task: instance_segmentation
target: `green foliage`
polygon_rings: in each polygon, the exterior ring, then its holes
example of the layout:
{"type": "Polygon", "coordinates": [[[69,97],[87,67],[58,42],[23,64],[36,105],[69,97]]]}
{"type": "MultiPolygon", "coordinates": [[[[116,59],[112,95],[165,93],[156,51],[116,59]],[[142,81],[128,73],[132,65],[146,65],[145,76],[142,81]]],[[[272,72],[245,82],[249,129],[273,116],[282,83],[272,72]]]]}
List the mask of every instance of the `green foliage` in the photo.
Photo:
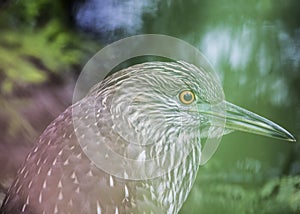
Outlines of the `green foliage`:
{"type": "MultiPolygon", "coordinates": [[[[204,180],[200,177],[193,188],[188,201],[183,207],[180,213],[192,213],[219,214],[217,213],[227,214],[254,213],[252,214],[261,213],[267,214],[282,213],[288,214],[291,213],[300,213],[300,176],[292,176],[280,178],[274,178],[263,184],[252,185],[251,182],[247,183],[236,183],[221,179],[217,180],[213,178],[213,173],[210,179],[207,175],[204,180]]],[[[224,177],[228,177],[225,174],[224,177]]]]}
{"type": "Polygon", "coordinates": [[[71,70],[76,65],[80,64],[85,54],[84,50],[86,42],[81,42],[80,35],[74,33],[74,29],[68,23],[71,11],[66,9],[68,3],[59,1],[37,0],[30,0],[26,1],[13,1],[0,11],[0,27],[1,31],[0,38],[0,74],[1,72],[0,91],[5,94],[10,93],[15,87],[44,83],[52,72],[59,74],[59,72],[71,70]]]}
{"type": "Polygon", "coordinates": [[[272,180],[265,185],[262,189],[260,193],[261,198],[264,202],[265,213],[300,213],[300,176],[288,176],[290,177],[285,177],[281,179],[276,179],[272,180]]]}
{"type": "Polygon", "coordinates": [[[24,18],[27,18],[27,21],[30,22],[34,21],[40,14],[41,10],[42,7],[46,5],[47,1],[45,0],[37,0],[39,1],[33,0],[27,0],[26,2],[22,1],[20,6],[18,7],[24,7],[23,14],[22,14],[24,18]]]}
{"type": "Polygon", "coordinates": [[[4,80],[1,86],[1,90],[6,93],[12,90],[14,85],[34,84],[44,82],[47,78],[47,74],[50,72],[57,72],[69,69],[72,65],[78,64],[82,56],[79,50],[74,47],[76,47],[77,39],[72,37],[70,32],[64,31],[57,20],[51,20],[44,28],[36,30],[16,31],[3,31],[0,35],[0,68],[4,73],[4,80]]]}
{"type": "Polygon", "coordinates": [[[7,27],[12,28],[18,28],[22,27],[29,28],[38,28],[42,27],[52,20],[57,19],[64,24],[68,19],[68,11],[66,11],[64,7],[65,1],[58,1],[52,0],[54,1],[44,0],[27,0],[25,1],[11,1],[9,5],[2,11],[0,13],[2,20],[0,20],[1,24],[7,27]]]}

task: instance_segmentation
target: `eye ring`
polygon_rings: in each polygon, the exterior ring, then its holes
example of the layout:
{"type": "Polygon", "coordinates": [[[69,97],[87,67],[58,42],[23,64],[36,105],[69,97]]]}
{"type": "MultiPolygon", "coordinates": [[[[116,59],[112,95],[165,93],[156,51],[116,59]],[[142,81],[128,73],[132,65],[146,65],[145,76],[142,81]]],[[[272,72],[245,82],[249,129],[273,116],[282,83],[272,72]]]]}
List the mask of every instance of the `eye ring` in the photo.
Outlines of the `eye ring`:
{"type": "Polygon", "coordinates": [[[179,98],[179,99],[183,104],[188,105],[192,103],[195,99],[195,96],[193,92],[189,90],[185,90],[181,92],[180,91],[179,98]]]}

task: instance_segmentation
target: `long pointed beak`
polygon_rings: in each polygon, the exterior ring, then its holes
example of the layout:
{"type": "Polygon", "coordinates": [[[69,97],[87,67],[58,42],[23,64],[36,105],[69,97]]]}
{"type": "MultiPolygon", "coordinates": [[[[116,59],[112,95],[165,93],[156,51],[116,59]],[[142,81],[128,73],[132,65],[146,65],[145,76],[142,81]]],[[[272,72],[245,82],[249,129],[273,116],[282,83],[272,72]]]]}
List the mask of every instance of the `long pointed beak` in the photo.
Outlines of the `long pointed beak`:
{"type": "Polygon", "coordinates": [[[225,129],[231,131],[237,130],[256,134],[274,138],[295,142],[296,140],[293,135],[283,128],[271,121],[254,113],[233,104],[225,101],[226,111],[226,122],[225,129]]]}
{"type": "Polygon", "coordinates": [[[286,140],[291,142],[295,142],[296,140],[293,135],[283,128],[271,121],[254,113],[226,101],[223,102],[225,103],[221,103],[221,107],[223,110],[225,105],[225,110],[219,111],[215,111],[211,109],[209,110],[206,108],[201,109],[200,112],[212,118],[214,122],[214,126],[224,127],[224,123],[226,120],[225,126],[224,135],[233,131],[241,131],[256,134],[279,139],[286,140]]]}

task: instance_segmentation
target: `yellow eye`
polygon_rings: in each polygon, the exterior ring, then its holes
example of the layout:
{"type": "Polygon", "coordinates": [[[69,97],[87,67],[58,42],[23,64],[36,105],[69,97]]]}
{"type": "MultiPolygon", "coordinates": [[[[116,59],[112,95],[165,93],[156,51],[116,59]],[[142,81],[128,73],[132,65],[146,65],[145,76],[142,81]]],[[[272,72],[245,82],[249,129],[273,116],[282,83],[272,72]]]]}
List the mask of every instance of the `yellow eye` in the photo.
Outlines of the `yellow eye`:
{"type": "Polygon", "coordinates": [[[190,104],[195,100],[195,96],[193,92],[188,90],[186,90],[182,91],[179,95],[179,98],[182,103],[187,105],[190,104]]]}

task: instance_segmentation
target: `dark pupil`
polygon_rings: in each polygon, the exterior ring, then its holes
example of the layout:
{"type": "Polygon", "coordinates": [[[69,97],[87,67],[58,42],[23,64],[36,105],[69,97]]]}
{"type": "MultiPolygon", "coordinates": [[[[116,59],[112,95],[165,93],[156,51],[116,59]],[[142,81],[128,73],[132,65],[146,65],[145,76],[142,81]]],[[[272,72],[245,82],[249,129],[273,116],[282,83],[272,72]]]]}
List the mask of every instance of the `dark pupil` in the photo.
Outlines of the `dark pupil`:
{"type": "Polygon", "coordinates": [[[191,101],[192,99],[192,95],[190,93],[186,93],[186,95],[185,93],[183,97],[185,101],[191,101]]]}

